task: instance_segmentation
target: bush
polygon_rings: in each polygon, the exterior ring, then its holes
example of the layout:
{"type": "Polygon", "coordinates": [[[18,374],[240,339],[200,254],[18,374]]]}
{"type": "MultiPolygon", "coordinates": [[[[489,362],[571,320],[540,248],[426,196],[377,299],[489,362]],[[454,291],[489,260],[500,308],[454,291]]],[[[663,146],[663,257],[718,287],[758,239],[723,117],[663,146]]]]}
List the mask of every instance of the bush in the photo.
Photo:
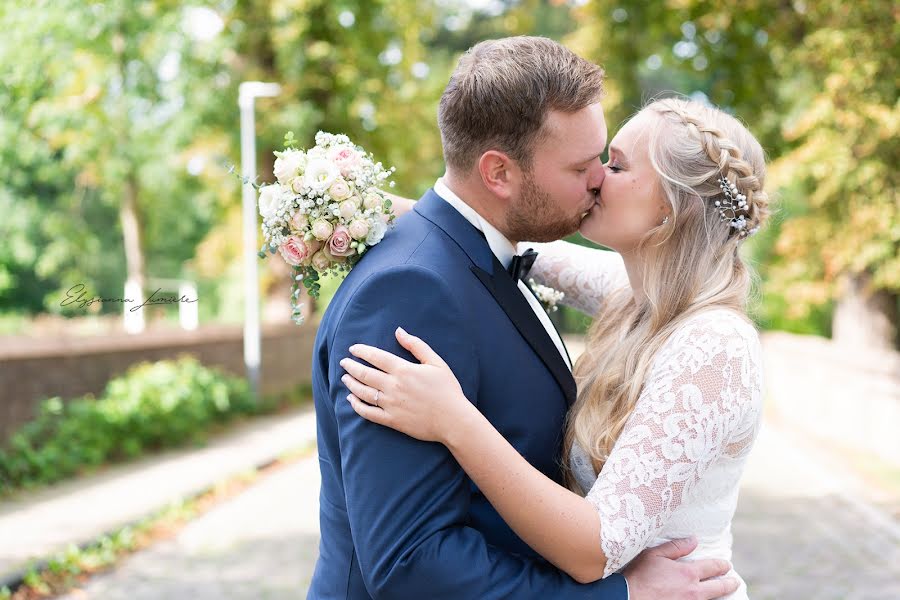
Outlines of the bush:
{"type": "Polygon", "coordinates": [[[191,356],[136,365],[123,375],[110,381],[100,397],[87,396],[64,402],[59,397],[42,401],[37,417],[12,435],[5,449],[0,452],[0,490],[7,486],[22,487],[55,482],[87,468],[136,456],[147,450],[203,442],[211,426],[239,415],[249,415],[260,411],[260,406],[253,401],[246,380],[204,366],[191,356]]]}

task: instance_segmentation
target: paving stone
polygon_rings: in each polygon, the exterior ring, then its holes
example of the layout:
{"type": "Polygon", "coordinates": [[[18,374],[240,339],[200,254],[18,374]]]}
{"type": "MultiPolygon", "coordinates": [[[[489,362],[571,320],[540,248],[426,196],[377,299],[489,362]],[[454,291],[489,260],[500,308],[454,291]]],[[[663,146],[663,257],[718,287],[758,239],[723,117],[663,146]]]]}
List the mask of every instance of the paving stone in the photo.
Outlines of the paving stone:
{"type": "MultiPolygon", "coordinates": [[[[887,518],[854,496],[847,480],[832,472],[805,448],[796,446],[787,433],[768,426],[762,433],[747,470],[734,526],[735,545],[733,562],[747,582],[753,600],[809,599],[824,600],[896,600],[900,595],[900,525],[881,520],[887,518]]],[[[317,515],[318,465],[316,459],[306,459],[266,478],[247,491],[190,524],[174,539],[133,556],[114,572],[94,578],[86,588],[67,595],[68,599],[138,600],[164,598],[190,598],[194,600],[270,598],[276,600],[301,598],[306,594],[317,554],[317,515]]]]}

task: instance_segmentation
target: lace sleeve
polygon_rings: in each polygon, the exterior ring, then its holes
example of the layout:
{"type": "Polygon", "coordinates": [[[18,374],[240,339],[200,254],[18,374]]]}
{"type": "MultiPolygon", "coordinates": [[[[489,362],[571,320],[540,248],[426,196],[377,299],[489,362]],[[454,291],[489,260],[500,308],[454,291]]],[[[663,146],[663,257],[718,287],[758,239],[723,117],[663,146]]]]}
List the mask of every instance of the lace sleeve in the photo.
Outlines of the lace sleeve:
{"type": "Polygon", "coordinates": [[[629,285],[626,271],[620,255],[614,252],[593,249],[562,241],[548,243],[521,243],[519,249],[535,248],[539,255],[529,275],[538,283],[555,289],[566,294],[561,303],[594,317],[599,312],[603,299],[613,291],[629,285]]]}
{"type": "Polygon", "coordinates": [[[754,328],[730,311],[716,310],[688,322],[666,342],[654,360],[649,377],[636,406],[587,498],[598,510],[601,521],[601,546],[607,558],[606,576],[621,569],[653,540],[700,479],[721,456],[738,457],[749,451],[758,429],[762,392],[761,360],[758,336],[754,328]]]}

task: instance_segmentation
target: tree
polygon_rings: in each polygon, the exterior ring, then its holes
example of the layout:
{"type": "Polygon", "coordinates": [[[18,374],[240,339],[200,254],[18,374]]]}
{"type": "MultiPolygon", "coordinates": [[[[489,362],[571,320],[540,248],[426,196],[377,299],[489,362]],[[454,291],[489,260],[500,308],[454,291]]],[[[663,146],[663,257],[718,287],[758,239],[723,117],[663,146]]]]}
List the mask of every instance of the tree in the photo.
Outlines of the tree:
{"type": "Polygon", "coordinates": [[[764,301],[758,312],[763,324],[806,332],[829,333],[832,303],[849,292],[847,306],[861,307],[850,319],[852,332],[879,330],[872,343],[884,346],[896,343],[900,281],[900,209],[897,196],[898,126],[896,24],[886,3],[872,0],[853,3],[758,0],[742,3],[738,11],[732,3],[703,0],[666,0],[629,4],[599,0],[579,9],[587,23],[569,38],[570,45],[607,67],[610,95],[606,106],[612,128],[642,104],[644,99],[666,89],[708,97],[711,102],[741,117],[760,139],[771,160],[768,188],[775,191],[777,215],[767,232],[748,244],[751,257],[762,264],[764,301]]]}
{"type": "MultiPolygon", "coordinates": [[[[259,171],[261,181],[272,181],[273,150],[280,149],[285,132],[293,131],[301,146],[312,143],[317,130],[345,133],[387,165],[396,166],[397,191],[412,196],[423,192],[442,171],[440,139],[436,124],[436,104],[444,87],[452,58],[449,52],[433,49],[431,41],[441,23],[434,6],[409,0],[373,2],[361,0],[337,3],[324,0],[244,0],[221,12],[227,31],[236,32],[231,44],[235,51],[228,61],[234,81],[257,79],[281,83],[283,92],[258,111],[259,171]]],[[[195,263],[200,273],[226,287],[237,273],[232,245],[226,242],[240,236],[239,204],[232,203],[218,226],[202,242],[195,263]]],[[[268,261],[262,280],[267,295],[287,298],[289,282],[276,261],[268,261]]],[[[237,134],[232,123],[221,123],[222,130],[231,132],[231,141],[221,163],[239,164],[237,134]]]]}
{"type": "MultiPolygon", "coordinates": [[[[148,271],[170,277],[177,276],[212,217],[211,194],[204,193],[185,169],[187,158],[182,153],[205,106],[192,103],[191,87],[197,75],[216,68],[217,52],[210,52],[204,41],[192,38],[184,20],[191,13],[174,0],[145,1],[139,4],[125,0],[89,4],[74,0],[44,1],[7,4],[0,13],[0,24],[6,33],[0,45],[0,58],[12,68],[8,87],[0,97],[3,127],[17,132],[0,140],[0,152],[11,161],[4,165],[13,176],[11,184],[4,178],[2,197],[31,208],[19,220],[22,250],[14,258],[20,266],[29,266],[44,283],[54,282],[65,289],[77,282],[86,283],[89,292],[115,298],[121,295],[123,275],[143,284],[148,271]],[[22,153],[20,143],[31,151],[22,153]]],[[[44,308],[57,311],[61,288],[44,296],[44,308]]]]}
{"type": "Polygon", "coordinates": [[[769,274],[768,288],[791,299],[791,310],[801,312],[837,299],[834,327],[834,339],[883,347],[900,345],[898,335],[900,291],[900,198],[898,194],[900,154],[900,103],[897,93],[896,19],[887,18],[891,9],[883,2],[867,0],[848,4],[835,1],[808,3],[804,19],[808,26],[800,44],[784,50],[789,71],[782,69],[782,77],[793,75],[793,82],[782,90],[792,109],[780,129],[789,147],[772,164],[772,178],[798,210],[785,222],[775,246],[776,257],[769,274]]]}

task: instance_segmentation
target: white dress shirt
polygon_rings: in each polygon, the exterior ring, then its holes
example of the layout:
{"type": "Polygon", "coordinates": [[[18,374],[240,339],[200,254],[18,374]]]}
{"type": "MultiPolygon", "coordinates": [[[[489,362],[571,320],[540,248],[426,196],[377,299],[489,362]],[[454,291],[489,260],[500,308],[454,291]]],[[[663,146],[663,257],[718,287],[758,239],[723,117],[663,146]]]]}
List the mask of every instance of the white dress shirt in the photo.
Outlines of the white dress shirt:
{"type": "MultiPolygon", "coordinates": [[[[476,228],[483,233],[491,250],[503,267],[508,269],[513,257],[516,253],[516,247],[510,241],[475,210],[461,199],[443,182],[442,178],[438,178],[434,186],[435,192],[453,207],[476,228]]],[[[572,367],[561,338],[550,320],[548,315],[538,300],[520,279],[517,283],[520,290],[545,329],[568,367],[571,371],[572,367]]]]}

